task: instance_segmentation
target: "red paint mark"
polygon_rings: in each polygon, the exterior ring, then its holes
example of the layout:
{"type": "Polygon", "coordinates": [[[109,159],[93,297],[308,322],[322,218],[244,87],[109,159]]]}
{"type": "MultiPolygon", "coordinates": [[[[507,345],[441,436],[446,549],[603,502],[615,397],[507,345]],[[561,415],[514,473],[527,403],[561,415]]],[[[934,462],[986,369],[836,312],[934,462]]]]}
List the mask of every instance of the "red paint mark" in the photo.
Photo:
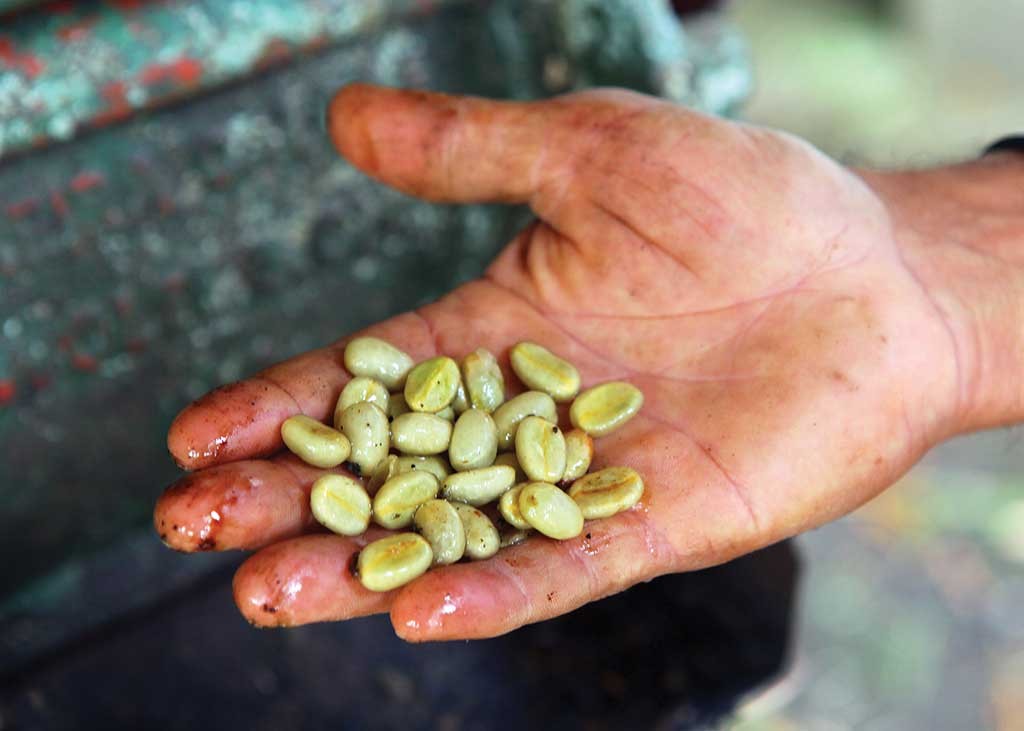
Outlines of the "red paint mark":
{"type": "Polygon", "coordinates": [[[195,59],[182,58],[167,64],[155,64],[144,69],[140,77],[141,81],[146,85],[150,85],[162,82],[172,82],[182,85],[192,85],[199,81],[204,71],[201,62],[195,59]]]}
{"type": "Polygon", "coordinates": [[[9,379],[0,380],[0,405],[4,405],[10,402],[14,398],[16,391],[15,385],[13,381],[9,379]]]}
{"type": "Polygon", "coordinates": [[[140,353],[146,350],[147,346],[147,343],[145,339],[141,337],[134,337],[126,340],[125,346],[128,351],[134,353],[140,353]]]}
{"type": "Polygon", "coordinates": [[[92,171],[84,171],[73,178],[70,182],[70,188],[76,192],[84,192],[104,184],[105,180],[104,176],[100,173],[92,171]]]}
{"type": "Polygon", "coordinates": [[[46,6],[45,11],[53,15],[60,14],[65,14],[74,11],[74,2],[71,0],[57,0],[56,2],[52,2],[46,6]]]}
{"type": "Polygon", "coordinates": [[[57,35],[63,42],[73,42],[84,38],[89,35],[92,27],[96,22],[96,18],[88,18],[86,19],[72,23],[58,30],[57,35]]]}
{"type": "Polygon", "coordinates": [[[46,373],[33,373],[30,378],[31,384],[36,391],[40,391],[45,389],[52,383],[52,377],[46,373]]]}
{"type": "Polygon", "coordinates": [[[0,61],[8,66],[21,71],[31,79],[35,78],[42,73],[45,66],[38,58],[31,54],[18,52],[11,41],[5,38],[0,38],[0,61]]]}
{"type": "Polygon", "coordinates": [[[7,206],[6,211],[9,217],[16,218],[21,218],[29,214],[35,210],[38,204],[37,199],[23,199],[7,206]]]}
{"type": "Polygon", "coordinates": [[[131,107],[126,97],[127,89],[126,83],[119,81],[106,83],[100,90],[100,94],[107,102],[107,110],[93,117],[92,122],[96,127],[124,119],[131,113],[131,107]]]}
{"type": "Polygon", "coordinates": [[[254,64],[255,68],[262,70],[269,68],[281,62],[291,56],[291,48],[288,43],[281,39],[274,38],[269,41],[254,64]]]}
{"type": "Polygon", "coordinates": [[[185,276],[180,273],[175,273],[166,277],[163,283],[163,287],[166,291],[173,292],[179,292],[184,289],[186,281],[185,276]]]}
{"type": "Polygon", "coordinates": [[[98,365],[97,359],[92,355],[81,353],[76,353],[72,355],[71,362],[72,366],[77,370],[84,372],[91,372],[95,371],[98,365]]]}
{"type": "Polygon", "coordinates": [[[56,191],[51,193],[50,199],[52,207],[55,213],[60,217],[64,217],[69,213],[69,208],[66,200],[60,192],[56,191]]]}
{"type": "Polygon", "coordinates": [[[118,105],[127,104],[126,95],[126,86],[125,82],[119,81],[110,82],[101,87],[100,93],[109,104],[117,106],[118,105]]]}
{"type": "Polygon", "coordinates": [[[130,109],[113,109],[96,115],[95,114],[90,123],[94,126],[102,126],[127,119],[131,111],[130,109]]]}
{"type": "Polygon", "coordinates": [[[144,4],[144,0],[108,0],[108,4],[113,7],[120,10],[136,10],[142,8],[144,4]]]}

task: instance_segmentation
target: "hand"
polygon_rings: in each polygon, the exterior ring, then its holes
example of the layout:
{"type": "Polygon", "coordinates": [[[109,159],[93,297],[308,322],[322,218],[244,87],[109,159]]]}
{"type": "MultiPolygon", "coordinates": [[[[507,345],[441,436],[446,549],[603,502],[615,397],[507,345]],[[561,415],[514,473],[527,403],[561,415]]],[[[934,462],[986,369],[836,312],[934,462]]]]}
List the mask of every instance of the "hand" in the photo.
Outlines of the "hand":
{"type": "Polygon", "coordinates": [[[352,85],[338,94],[329,111],[332,136],[341,153],[360,169],[392,186],[429,200],[528,202],[538,219],[508,245],[484,276],[430,305],[367,329],[421,359],[440,353],[460,356],[481,345],[503,356],[517,340],[535,340],[577,364],[586,387],[610,379],[626,379],[642,389],[647,401],[639,417],[597,444],[596,466],[630,464],[644,476],[648,490],[637,509],[586,525],[584,536],[561,543],[537,536],[486,561],[438,568],[399,590],[382,595],[366,591],[346,568],[366,540],[319,533],[308,508],[309,486],[320,473],[280,451],[279,425],[298,412],[326,420],[344,383],[343,340],[213,392],[185,409],[170,428],[169,449],[183,467],[194,470],[159,499],[154,522],[163,540],[180,551],[263,548],[240,567],[233,586],[240,610],[255,625],[290,625],[390,611],[396,633],[409,640],[487,637],[554,616],[654,576],[715,565],[844,515],[887,487],[939,439],[1004,418],[977,412],[981,362],[971,318],[947,305],[942,272],[909,263],[923,261],[910,204],[898,210],[892,200],[912,188],[895,177],[851,172],[800,141],[779,133],[715,119],[654,99],[619,91],[588,92],[542,102],[512,104],[352,85]]]}

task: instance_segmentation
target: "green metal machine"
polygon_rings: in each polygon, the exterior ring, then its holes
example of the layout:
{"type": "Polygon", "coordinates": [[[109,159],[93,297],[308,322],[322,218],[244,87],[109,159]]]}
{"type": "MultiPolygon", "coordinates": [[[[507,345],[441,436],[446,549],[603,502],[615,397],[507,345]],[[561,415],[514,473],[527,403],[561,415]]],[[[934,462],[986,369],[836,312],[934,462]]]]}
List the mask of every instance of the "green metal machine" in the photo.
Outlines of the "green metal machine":
{"type": "Polygon", "coordinates": [[[164,448],[165,430],[177,410],[206,390],[423,302],[476,275],[525,219],[525,211],[506,207],[429,205],[381,188],[336,157],[322,130],[325,103],[340,85],[356,80],[511,98],[541,97],[592,85],[619,85],[669,97],[721,115],[732,113],[749,91],[750,78],[742,44],[716,13],[698,14],[681,22],[668,2],[615,0],[193,0],[32,3],[5,0],[0,15],[0,556],[0,673],[10,672],[100,622],[150,602],[233,557],[207,556],[182,561],[158,544],[148,524],[152,503],[177,472],[164,448]],[[97,580],[116,574],[117,596],[96,593],[97,580]]]}

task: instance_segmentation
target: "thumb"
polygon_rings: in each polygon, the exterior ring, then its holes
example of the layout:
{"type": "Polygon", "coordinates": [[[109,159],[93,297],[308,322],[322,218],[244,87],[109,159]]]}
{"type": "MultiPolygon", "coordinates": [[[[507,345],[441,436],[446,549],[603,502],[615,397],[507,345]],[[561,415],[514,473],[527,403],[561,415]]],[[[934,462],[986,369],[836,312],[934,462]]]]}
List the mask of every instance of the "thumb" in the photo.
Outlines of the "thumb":
{"type": "Polygon", "coordinates": [[[385,183],[411,195],[441,202],[476,202],[481,201],[528,202],[546,180],[565,171],[573,146],[564,144],[575,119],[582,119],[580,105],[546,102],[499,102],[486,99],[354,84],[339,90],[328,109],[328,126],[332,140],[340,153],[359,169],[385,183]]]}

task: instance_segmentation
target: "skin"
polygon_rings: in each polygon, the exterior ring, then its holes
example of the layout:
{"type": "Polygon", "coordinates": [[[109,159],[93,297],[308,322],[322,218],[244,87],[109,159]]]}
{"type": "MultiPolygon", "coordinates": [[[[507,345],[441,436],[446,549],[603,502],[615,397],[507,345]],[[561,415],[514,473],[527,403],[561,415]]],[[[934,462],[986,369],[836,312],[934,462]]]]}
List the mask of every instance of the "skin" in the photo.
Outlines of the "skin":
{"type": "MultiPolygon", "coordinates": [[[[418,361],[443,353],[459,358],[481,346],[502,355],[519,340],[534,340],[577,365],[585,388],[607,380],[628,380],[646,395],[641,415],[597,443],[593,468],[627,464],[643,474],[647,489],[639,506],[614,518],[587,523],[582,536],[562,543],[535,537],[488,560],[439,568],[386,595],[366,591],[346,568],[368,539],[318,534],[304,501],[318,472],[280,454],[280,422],[298,412],[326,421],[347,378],[341,361],[345,339],[202,397],[176,417],[167,439],[171,453],[191,473],[165,493],[156,506],[154,522],[168,544],[182,551],[261,548],[240,567],[234,582],[235,599],[245,617],[258,626],[292,625],[389,611],[396,633],[411,641],[488,637],[563,613],[657,575],[711,566],[841,517],[888,487],[936,443],[955,434],[1019,420],[1024,403],[1016,378],[1024,351],[1021,341],[1024,247],[1022,166],[1012,154],[933,171],[884,173],[848,170],[801,141],[774,131],[714,119],[662,101],[620,91],[595,91],[536,103],[505,103],[354,85],[341,90],[330,106],[330,133],[341,154],[366,173],[409,194],[444,202],[500,201],[529,203],[538,219],[511,242],[483,276],[431,304],[365,330],[398,345],[418,361]],[[221,516],[213,542],[196,539],[213,509],[221,516]]],[[[514,383],[505,354],[500,361],[510,387],[514,383]]]]}

